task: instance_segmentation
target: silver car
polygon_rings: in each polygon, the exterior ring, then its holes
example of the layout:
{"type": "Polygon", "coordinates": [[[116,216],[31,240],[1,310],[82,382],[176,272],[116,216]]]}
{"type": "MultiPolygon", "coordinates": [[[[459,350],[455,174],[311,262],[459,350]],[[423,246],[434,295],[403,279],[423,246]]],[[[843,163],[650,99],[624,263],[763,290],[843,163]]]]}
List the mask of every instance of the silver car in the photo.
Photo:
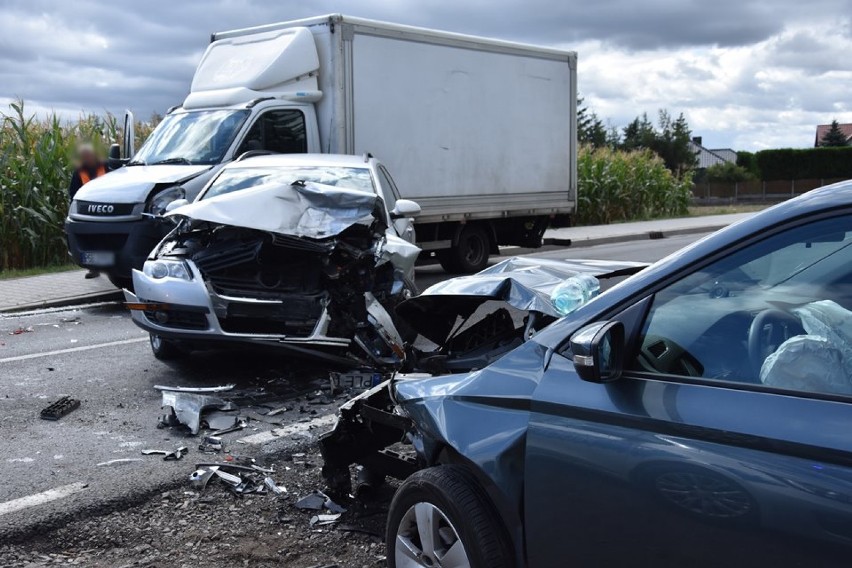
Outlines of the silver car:
{"type": "Polygon", "coordinates": [[[404,360],[404,339],[395,325],[395,306],[414,292],[413,268],[420,249],[414,245],[412,219],[419,211],[418,204],[400,198],[384,167],[371,156],[293,154],[248,157],[226,166],[192,203],[177,203],[163,218],[176,226],[152,252],[141,271],[133,270],[133,291],[124,290],[135,323],[150,333],[152,350],[157,358],[170,359],[217,340],[278,345],[333,361],[394,367],[404,360]]]}

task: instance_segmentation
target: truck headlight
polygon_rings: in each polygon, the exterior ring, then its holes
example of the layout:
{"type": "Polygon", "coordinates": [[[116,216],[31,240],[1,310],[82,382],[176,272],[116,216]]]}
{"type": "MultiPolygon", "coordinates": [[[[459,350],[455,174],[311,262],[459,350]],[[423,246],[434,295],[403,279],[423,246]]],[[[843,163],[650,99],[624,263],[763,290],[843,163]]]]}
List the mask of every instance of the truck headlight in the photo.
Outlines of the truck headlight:
{"type": "Polygon", "coordinates": [[[146,206],[146,212],[155,215],[159,216],[164,214],[168,205],[176,200],[185,198],[185,191],[183,187],[179,186],[175,186],[164,189],[150,198],[146,206]]]}
{"type": "Polygon", "coordinates": [[[178,261],[155,260],[153,261],[146,261],[143,267],[143,273],[148,276],[154,279],[162,279],[168,277],[189,281],[192,280],[192,274],[184,262],[178,261]]]}

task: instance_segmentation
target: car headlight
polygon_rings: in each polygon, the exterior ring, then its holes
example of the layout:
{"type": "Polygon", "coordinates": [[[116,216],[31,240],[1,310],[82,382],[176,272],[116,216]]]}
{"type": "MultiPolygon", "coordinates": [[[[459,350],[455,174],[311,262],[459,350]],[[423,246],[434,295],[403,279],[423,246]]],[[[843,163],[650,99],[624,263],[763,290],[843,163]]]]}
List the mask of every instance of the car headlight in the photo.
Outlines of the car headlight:
{"type": "Polygon", "coordinates": [[[189,281],[192,280],[192,274],[184,262],[180,261],[175,261],[156,260],[144,262],[143,270],[144,274],[154,279],[162,279],[168,277],[189,281]]]}
{"type": "Polygon", "coordinates": [[[183,187],[179,186],[173,186],[161,191],[150,198],[146,206],[146,212],[155,215],[163,215],[166,211],[167,206],[175,200],[185,198],[185,191],[183,187]]]}

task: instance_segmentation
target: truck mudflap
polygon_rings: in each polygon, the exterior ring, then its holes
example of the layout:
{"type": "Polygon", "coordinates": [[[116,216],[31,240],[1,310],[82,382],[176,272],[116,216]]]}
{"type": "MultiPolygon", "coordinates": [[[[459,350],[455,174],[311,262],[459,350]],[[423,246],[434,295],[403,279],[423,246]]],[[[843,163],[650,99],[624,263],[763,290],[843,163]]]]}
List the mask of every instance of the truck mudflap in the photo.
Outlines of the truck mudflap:
{"type": "Polygon", "coordinates": [[[324,462],[322,473],[330,490],[335,494],[344,495],[352,493],[352,486],[349,465],[360,464],[374,477],[388,476],[403,480],[422,467],[421,459],[390,449],[394,445],[407,441],[413,429],[413,422],[407,417],[397,413],[389,391],[393,381],[388,380],[349,400],[340,407],[338,421],[333,429],[320,437],[319,446],[324,462]]]}

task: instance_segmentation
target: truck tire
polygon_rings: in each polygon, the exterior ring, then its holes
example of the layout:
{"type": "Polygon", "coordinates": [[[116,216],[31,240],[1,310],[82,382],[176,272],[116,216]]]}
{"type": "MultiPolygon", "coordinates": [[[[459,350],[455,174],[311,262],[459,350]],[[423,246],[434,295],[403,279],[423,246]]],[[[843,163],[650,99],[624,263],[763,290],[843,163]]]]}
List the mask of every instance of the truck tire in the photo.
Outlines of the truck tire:
{"type": "Polygon", "coordinates": [[[170,361],[182,358],[188,354],[186,350],[181,347],[178,343],[172,340],[165,339],[158,335],[150,333],[149,340],[153,355],[159,360],[164,361],[170,361]]]}
{"type": "Polygon", "coordinates": [[[460,232],[457,243],[453,248],[438,251],[438,258],[445,271],[449,273],[470,274],[481,271],[487,266],[491,244],[487,231],[480,225],[472,224],[464,227],[460,232]]]}
{"type": "Polygon", "coordinates": [[[462,467],[453,465],[443,465],[416,472],[399,487],[390,506],[386,531],[387,561],[389,568],[395,568],[408,565],[437,566],[447,565],[460,566],[468,565],[474,568],[508,568],[514,564],[508,536],[486,494],[473,476],[462,467]],[[438,542],[423,536],[436,535],[438,542]],[[424,532],[428,525],[432,527],[430,532],[424,532]]]}

